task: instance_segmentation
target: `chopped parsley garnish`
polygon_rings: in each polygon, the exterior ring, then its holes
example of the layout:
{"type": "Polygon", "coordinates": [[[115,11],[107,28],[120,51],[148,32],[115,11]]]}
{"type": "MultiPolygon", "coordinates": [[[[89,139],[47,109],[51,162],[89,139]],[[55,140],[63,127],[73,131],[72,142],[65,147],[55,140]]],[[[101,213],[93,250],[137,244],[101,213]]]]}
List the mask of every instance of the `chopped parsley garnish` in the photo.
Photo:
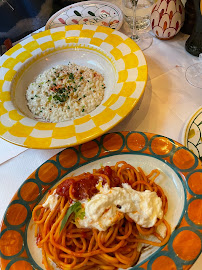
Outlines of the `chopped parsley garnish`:
{"type": "Polygon", "coordinates": [[[80,78],[80,82],[83,78],[83,77],[82,75],[80,78]]]}
{"type": "Polygon", "coordinates": [[[55,94],[57,95],[53,96],[54,100],[57,101],[61,102],[65,102],[67,98],[67,96],[63,94],[64,95],[59,95],[55,94]]]}
{"type": "Polygon", "coordinates": [[[62,94],[63,93],[64,93],[66,89],[64,88],[58,88],[58,93],[62,94]]]}
{"type": "Polygon", "coordinates": [[[70,72],[69,79],[74,80],[74,76],[72,72],[71,74],[70,72]]]}

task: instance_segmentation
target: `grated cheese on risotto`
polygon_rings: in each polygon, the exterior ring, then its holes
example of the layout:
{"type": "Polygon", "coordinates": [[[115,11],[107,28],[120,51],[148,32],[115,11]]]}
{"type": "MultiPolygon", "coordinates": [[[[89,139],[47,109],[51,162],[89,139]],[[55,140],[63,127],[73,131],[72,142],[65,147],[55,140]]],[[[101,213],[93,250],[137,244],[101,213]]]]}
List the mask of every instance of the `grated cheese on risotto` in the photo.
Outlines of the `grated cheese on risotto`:
{"type": "Polygon", "coordinates": [[[70,62],[68,65],[59,65],[49,69],[40,74],[33,83],[30,84],[26,92],[27,104],[30,111],[34,114],[35,118],[42,119],[49,122],[59,122],[76,118],[84,115],[94,110],[102,102],[104,95],[104,89],[106,88],[103,76],[96,71],[87,67],[80,66],[70,62]]]}

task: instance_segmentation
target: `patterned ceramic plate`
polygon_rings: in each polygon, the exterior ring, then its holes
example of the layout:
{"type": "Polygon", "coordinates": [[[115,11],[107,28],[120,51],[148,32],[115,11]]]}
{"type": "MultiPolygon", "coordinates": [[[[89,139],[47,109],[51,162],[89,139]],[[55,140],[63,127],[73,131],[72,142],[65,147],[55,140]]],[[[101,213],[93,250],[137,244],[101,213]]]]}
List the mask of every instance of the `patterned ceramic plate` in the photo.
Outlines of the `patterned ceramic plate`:
{"type": "Polygon", "coordinates": [[[184,145],[188,148],[197,156],[202,160],[202,107],[200,107],[190,118],[188,121],[188,122],[185,127],[183,134],[184,138],[184,145]]]}
{"type": "Polygon", "coordinates": [[[93,25],[106,26],[116,30],[118,30],[122,27],[123,19],[122,11],[115,5],[111,3],[102,1],[83,1],[85,2],[80,2],[66,7],[60,10],[51,17],[48,21],[45,27],[46,30],[52,28],[59,27],[63,25],[82,24],[89,25],[93,25]]]}
{"type": "Polygon", "coordinates": [[[82,172],[92,171],[93,168],[98,168],[102,165],[114,165],[117,161],[124,160],[136,167],[141,166],[146,173],[150,172],[152,169],[157,168],[162,172],[157,182],[163,188],[168,200],[168,211],[165,217],[172,227],[172,233],[169,241],[164,247],[158,248],[154,247],[143,252],[137,265],[131,269],[143,270],[182,269],[187,270],[193,264],[200,254],[202,249],[202,217],[201,213],[202,203],[202,164],[192,152],[180,144],[168,138],[158,135],[140,132],[118,132],[106,134],[94,140],[79,146],[68,148],[59,153],[43,164],[34,172],[30,176],[22,185],[17,192],[7,209],[1,226],[0,241],[0,265],[2,270],[8,270],[35,269],[39,270],[44,269],[41,263],[41,251],[35,246],[35,242],[32,223],[30,220],[33,207],[41,201],[43,197],[48,191],[52,187],[65,176],[72,173],[79,174],[82,172]]]}
{"type": "Polygon", "coordinates": [[[80,144],[100,136],[118,123],[134,108],[144,91],[147,79],[147,67],[144,55],[135,42],[123,34],[110,28],[101,26],[77,25],[72,25],[48,30],[34,35],[19,43],[3,55],[0,59],[0,130],[1,137],[9,142],[30,148],[56,148],[80,144]],[[45,70],[59,64],[67,64],[69,61],[84,66],[95,69],[104,76],[106,88],[104,98],[101,104],[92,112],[82,117],[72,120],[56,123],[51,123],[41,122],[35,119],[28,109],[25,96],[25,92],[28,86],[34,79],[37,76],[45,70]]]}

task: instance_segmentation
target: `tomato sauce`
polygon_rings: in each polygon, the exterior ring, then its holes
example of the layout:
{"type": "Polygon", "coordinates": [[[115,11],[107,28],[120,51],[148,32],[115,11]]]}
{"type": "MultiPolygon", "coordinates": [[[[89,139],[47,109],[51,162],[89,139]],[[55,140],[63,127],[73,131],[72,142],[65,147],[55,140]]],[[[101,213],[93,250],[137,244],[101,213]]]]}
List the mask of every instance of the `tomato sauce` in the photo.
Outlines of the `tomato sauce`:
{"type": "MultiPolygon", "coordinates": [[[[70,178],[65,180],[57,187],[56,192],[58,195],[63,196],[68,200],[70,199],[69,190],[70,192],[70,185],[71,187],[71,193],[75,200],[79,200],[91,198],[94,195],[100,191],[96,188],[96,186],[100,181],[100,177],[89,173],[88,174],[84,174],[82,179],[76,180],[72,178],[70,178]]],[[[101,179],[103,181],[103,185],[107,182],[103,179],[101,179]]]]}
{"type": "Polygon", "coordinates": [[[76,199],[80,200],[90,198],[97,193],[98,193],[99,190],[96,187],[96,186],[99,182],[99,177],[96,177],[92,174],[91,174],[86,177],[80,180],[75,182],[72,187],[72,193],[75,198],[76,199]]]}
{"type": "MultiPolygon", "coordinates": [[[[71,194],[73,197],[73,199],[78,200],[89,199],[93,196],[99,192],[99,191],[96,187],[100,180],[102,181],[102,185],[106,185],[106,179],[102,179],[101,176],[92,174],[90,173],[84,173],[81,179],[79,179],[69,178],[65,180],[57,187],[56,192],[58,195],[63,196],[67,199],[65,200],[70,200],[70,194],[69,196],[70,188],[71,186],[71,194]]],[[[97,170],[95,173],[107,175],[110,180],[110,188],[113,187],[119,187],[121,186],[121,182],[119,178],[113,170],[108,166],[104,166],[106,167],[97,170]]]]}
{"type": "Polygon", "coordinates": [[[56,192],[58,195],[66,197],[68,200],[69,198],[69,190],[70,186],[74,183],[74,180],[72,179],[68,179],[64,181],[57,187],[56,192]]]}
{"type": "Polygon", "coordinates": [[[110,178],[110,188],[115,187],[119,187],[121,186],[121,182],[119,178],[116,174],[111,168],[112,167],[106,166],[105,167],[98,170],[97,172],[105,175],[108,176],[109,180],[110,178]]]}

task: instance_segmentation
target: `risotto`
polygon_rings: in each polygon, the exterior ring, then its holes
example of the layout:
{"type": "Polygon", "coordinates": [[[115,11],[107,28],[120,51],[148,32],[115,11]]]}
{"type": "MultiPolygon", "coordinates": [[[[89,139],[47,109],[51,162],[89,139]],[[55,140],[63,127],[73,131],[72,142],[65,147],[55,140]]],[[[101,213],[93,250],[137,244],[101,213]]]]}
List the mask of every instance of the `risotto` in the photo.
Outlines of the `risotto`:
{"type": "Polygon", "coordinates": [[[49,122],[60,122],[82,116],[94,110],[102,102],[104,95],[104,89],[106,88],[103,76],[96,71],[87,67],[80,66],[70,62],[68,65],[59,65],[45,71],[37,77],[35,81],[30,84],[26,92],[27,104],[29,109],[35,116],[35,118],[42,119],[49,122]]]}

